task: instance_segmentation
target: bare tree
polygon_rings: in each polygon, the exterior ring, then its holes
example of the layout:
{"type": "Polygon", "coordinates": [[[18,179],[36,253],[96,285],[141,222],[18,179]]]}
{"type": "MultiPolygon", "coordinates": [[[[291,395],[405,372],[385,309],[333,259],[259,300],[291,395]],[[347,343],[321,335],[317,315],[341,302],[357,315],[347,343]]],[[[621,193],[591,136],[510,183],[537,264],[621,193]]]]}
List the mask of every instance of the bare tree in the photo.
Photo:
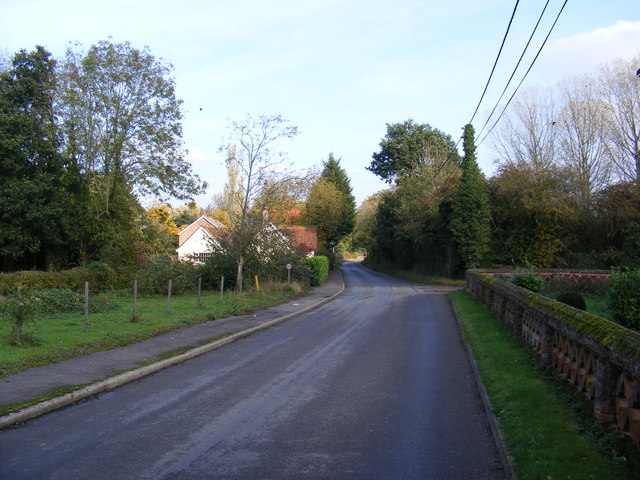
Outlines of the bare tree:
{"type": "Polygon", "coordinates": [[[586,207],[590,207],[592,194],[608,185],[611,177],[611,164],[609,157],[605,155],[606,147],[605,137],[608,123],[607,116],[608,109],[606,103],[601,99],[593,82],[589,77],[574,77],[564,81],[561,85],[559,98],[562,103],[556,124],[558,131],[558,151],[564,165],[572,178],[572,184],[582,205],[586,207]]]}
{"type": "Polygon", "coordinates": [[[236,185],[235,190],[243,193],[240,205],[229,212],[231,227],[218,240],[218,244],[223,253],[233,258],[237,265],[236,292],[242,292],[243,274],[243,267],[247,259],[261,251],[265,251],[266,246],[259,246],[261,239],[270,238],[262,233],[267,219],[262,216],[262,209],[267,206],[264,199],[270,198],[283,185],[278,179],[282,177],[283,165],[287,158],[286,153],[278,149],[279,143],[284,140],[291,139],[297,135],[297,127],[288,125],[288,121],[278,115],[253,117],[248,114],[243,122],[232,121],[229,126],[229,136],[226,143],[219,148],[220,152],[232,152],[232,146],[236,146],[235,155],[228,155],[226,160],[228,169],[233,175],[236,185]],[[263,205],[257,205],[257,199],[262,199],[263,205]]]}
{"type": "Polygon", "coordinates": [[[500,158],[504,163],[512,165],[525,164],[531,165],[533,169],[542,171],[548,169],[555,162],[556,138],[556,109],[554,99],[551,91],[534,88],[523,92],[517,97],[505,116],[497,133],[494,137],[494,146],[500,158]]]}
{"type": "Polygon", "coordinates": [[[602,67],[599,80],[603,90],[602,95],[606,100],[610,108],[611,121],[608,133],[608,153],[623,178],[633,181],[640,185],[640,79],[636,73],[640,64],[640,55],[628,60],[618,60],[602,67]]]}

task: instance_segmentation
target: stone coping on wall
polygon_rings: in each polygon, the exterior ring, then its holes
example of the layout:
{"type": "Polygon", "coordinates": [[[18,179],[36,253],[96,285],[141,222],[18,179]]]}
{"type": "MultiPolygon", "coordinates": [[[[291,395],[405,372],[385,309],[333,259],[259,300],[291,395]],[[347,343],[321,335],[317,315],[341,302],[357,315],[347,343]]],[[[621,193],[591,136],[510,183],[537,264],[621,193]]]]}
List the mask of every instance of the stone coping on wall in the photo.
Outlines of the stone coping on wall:
{"type": "MultiPolygon", "coordinates": [[[[511,274],[516,270],[468,270],[466,274],[466,290],[489,307],[496,316],[507,323],[528,343],[544,364],[554,367],[564,376],[595,402],[594,413],[598,421],[616,424],[636,441],[640,441],[640,342],[640,333],[623,327],[606,319],[574,308],[512,284],[499,278],[511,274]],[[634,415],[639,418],[635,424],[634,415]]],[[[552,278],[557,275],[588,276],[602,277],[610,275],[610,271],[564,270],[535,270],[540,277],[552,278]]]]}

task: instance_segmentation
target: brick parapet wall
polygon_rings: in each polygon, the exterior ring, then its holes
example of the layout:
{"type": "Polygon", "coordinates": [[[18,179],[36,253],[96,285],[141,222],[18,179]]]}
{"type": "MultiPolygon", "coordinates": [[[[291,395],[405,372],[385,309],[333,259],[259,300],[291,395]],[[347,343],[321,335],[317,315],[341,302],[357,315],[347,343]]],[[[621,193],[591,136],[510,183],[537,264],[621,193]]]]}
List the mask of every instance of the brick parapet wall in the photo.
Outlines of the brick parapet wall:
{"type": "MultiPolygon", "coordinates": [[[[594,414],[597,421],[607,424],[616,425],[636,442],[640,442],[640,334],[600,317],[573,308],[514,285],[501,279],[510,275],[513,271],[501,270],[471,270],[466,273],[466,291],[489,307],[496,317],[505,322],[527,342],[543,364],[555,369],[589,399],[594,402],[594,414]]],[[[574,277],[594,276],[599,278],[610,275],[609,271],[547,270],[536,270],[537,274],[544,279],[570,276],[574,277]]]]}

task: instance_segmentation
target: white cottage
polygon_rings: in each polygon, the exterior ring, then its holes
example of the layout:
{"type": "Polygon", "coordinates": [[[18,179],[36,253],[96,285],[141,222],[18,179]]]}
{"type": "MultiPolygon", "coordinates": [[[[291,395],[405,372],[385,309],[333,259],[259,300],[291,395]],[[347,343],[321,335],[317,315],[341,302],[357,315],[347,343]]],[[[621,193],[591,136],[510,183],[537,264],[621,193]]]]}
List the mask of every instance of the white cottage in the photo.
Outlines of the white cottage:
{"type": "Polygon", "coordinates": [[[178,245],[177,252],[179,260],[192,260],[198,262],[205,262],[211,255],[211,242],[216,243],[215,236],[215,230],[220,228],[225,229],[225,225],[218,221],[207,216],[203,215],[178,233],[178,245]]]}
{"type": "MultiPolygon", "coordinates": [[[[178,245],[177,252],[179,260],[190,260],[198,263],[205,262],[212,254],[212,245],[219,245],[216,239],[227,227],[219,221],[206,216],[202,216],[178,233],[178,245]]],[[[278,228],[270,222],[265,222],[265,231],[269,232],[306,256],[313,256],[318,248],[316,231],[315,227],[295,226],[278,228]]]]}

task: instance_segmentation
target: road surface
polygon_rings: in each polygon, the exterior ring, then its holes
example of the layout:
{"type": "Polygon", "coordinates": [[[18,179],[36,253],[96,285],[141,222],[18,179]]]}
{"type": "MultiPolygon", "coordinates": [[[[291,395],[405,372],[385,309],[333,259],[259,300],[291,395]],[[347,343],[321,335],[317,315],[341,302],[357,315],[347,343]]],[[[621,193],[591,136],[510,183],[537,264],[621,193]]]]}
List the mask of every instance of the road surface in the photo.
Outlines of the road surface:
{"type": "Polygon", "coordinates": [[[321,308],[227,346],[85,402],[0,433],[0,479],[448,479],[501,479],[505,477],[477,388],[445,294],[425,294],[407,282],[369,271],[355,262],[343,266],[347,288],[344,294],[321,308]]]}

